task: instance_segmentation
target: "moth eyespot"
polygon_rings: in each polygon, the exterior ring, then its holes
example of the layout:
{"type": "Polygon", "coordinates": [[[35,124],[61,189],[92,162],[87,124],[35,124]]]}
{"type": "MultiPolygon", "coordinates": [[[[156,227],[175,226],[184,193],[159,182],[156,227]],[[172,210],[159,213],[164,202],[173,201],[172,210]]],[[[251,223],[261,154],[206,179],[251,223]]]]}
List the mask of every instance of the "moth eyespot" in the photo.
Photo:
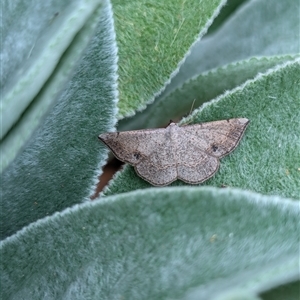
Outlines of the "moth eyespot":
{"type": "Polygon", "coordinates": [[[212,145],[212,149],[214,153],[215,152],[218,150],[218,146],[214,145],[212,145]]]}
{"type": "Polygon", "coordinates": [[[135,152],[133,155],[137,160],[141,157],[140,153],[139,152],[135,152]]]}

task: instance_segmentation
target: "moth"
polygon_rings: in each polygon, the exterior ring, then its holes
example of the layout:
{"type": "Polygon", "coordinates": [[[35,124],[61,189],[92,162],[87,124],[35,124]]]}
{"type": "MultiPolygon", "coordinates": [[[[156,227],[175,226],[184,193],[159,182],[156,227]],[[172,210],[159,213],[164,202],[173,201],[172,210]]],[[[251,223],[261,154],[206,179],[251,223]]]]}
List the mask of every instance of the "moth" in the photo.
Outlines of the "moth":
{"type": "Polygon", "coordinates": [[[223,120],[197,124],[180,126],[172,122],[165,128],[147,129],[131,131],[103,133],[99,135],[99,139],[107,145],[118,159],[133,166],[137,174],[142,178],[155,186],[166,186],[178,179],[191,184],[198,184],[203,182],[210,178],[217,172],[220,163],[219,159],[227,155],[235,149],[239,143],[250,121],[245,118],[235,118],[233,119],[223,120]]]}

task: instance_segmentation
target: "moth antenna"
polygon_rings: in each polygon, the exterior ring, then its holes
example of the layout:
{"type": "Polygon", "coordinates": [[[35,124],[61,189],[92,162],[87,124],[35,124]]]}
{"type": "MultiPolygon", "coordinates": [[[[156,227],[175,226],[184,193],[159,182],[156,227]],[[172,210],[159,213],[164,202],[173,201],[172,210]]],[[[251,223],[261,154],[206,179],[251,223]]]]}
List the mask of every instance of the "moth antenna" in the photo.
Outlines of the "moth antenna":
{"type": "MultiPolygon", "coordinates": [[[[192,111],[193,110],[196,99],[194,99],[192,103],[192,105],[189,113],[188,116],[191,115],[192,111]]],[[[192,120],[190,120],[190,121],[184,124],[185,125],[189,125],[192,120]]]]}
{"type": "Polygon", "coordinates": [[[194,107],[194,106],[196,99],[194,99],[190,110],[189,115],[190,115],[194,107]]]}

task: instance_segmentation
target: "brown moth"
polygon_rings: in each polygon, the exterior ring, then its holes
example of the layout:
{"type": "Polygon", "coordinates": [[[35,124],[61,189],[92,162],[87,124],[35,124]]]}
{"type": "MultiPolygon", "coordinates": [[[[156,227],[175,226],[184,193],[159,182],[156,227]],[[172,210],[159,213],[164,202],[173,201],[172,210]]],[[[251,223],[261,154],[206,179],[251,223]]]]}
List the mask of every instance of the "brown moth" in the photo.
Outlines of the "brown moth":
{"type": "Polygon", "coordinates": [[[131,131],[104,133],[99,135],[99,139],[107,145],[118,159],[133,166],[137,174],[145,180],[155,186],[164,186],[169,184],[178,179],[191,184],[198,184],[203,182],[214,175],[219,167],[219,159],[227,155],[236,148],[249,122],[247,118],[236,118],[232,119],[203,123],[192,125],[179,126],[172,122],[165,128],[136,130],[131,131]]]}

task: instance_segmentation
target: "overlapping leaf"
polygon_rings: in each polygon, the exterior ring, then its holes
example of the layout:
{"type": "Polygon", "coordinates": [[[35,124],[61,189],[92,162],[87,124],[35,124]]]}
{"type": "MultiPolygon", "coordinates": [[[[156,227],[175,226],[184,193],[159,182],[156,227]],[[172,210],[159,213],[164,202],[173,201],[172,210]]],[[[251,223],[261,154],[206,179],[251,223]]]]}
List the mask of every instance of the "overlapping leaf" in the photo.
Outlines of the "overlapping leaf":
{"type": "MultiPolygon", "coordinates": [[[[116,88],[116,50],[111,9],[110,4],[107,2],[98,10],[92,20],[96,30],[80,63],[77,67],[75,74],[63,92],[59,96],[58,103],[32,140],[18,157],[5,171],[2,176],[1,207],[1,238],[7,236],[36,220],[68,207],[86,200],[90,193],[96,177],[100,172],[107,156],[107,151],[98,141],[97,136],[98,132],[113,130],[115,123],[117,93],[116,88]]],[[[41,97],[54,97],[52,88],[56,86],[50,82],[41,93],[41,97]]],[[[68,62],[73,56],[73,52],[81,49],[74,46],[64,59],[68,62]]],[[[65,68],[60,68],[57,73],[56,83],[64,74],[65,68]]],[[[79,36],[77,42],[84,42],[85,37],[79,36]]]]}
{"type": "MultiPolygon", "coordinates": [[[[299,92],[300,62],[296,60],[275,68],[264,75],[260,75],[243,85],[221,96],[217,99],[194,112],[192,117],[183,122],[196,123],[240,117],[246,117],[251,121],[238,148],[230,155],[221,160],[221,166],[219,171],[215,176],[204,183],[206,185],[223,186],[232,186],[267,194],[275,194],[298,199],[300,189],[299,156],[300,152],[299,143],[300,114],[299,105],[299,92]]],[[[137,189],[149,187],[149,184],[137,176],[132,167],[127,167],[118,174],[105,191],[105,195],[117,194],[137,189]]],[[[178,185],[182,182],[176,182],[171,185],[178,185]]],[[[189,88],[188,84],[185,88],[189,88]]]]}
{"type": "Polygon", "coordinates": [[[79,1],[71,2],[67,1],[59,2],[54,0],[48,3],[42,2],[38,4],[32,2],[20,0],[11,5],[11,1],[5,1],[1,9],[5,12],[3,27],[3,47],[1,51],[2,70],[1,85],[1,141],[0,150],[2,161],[0,168],[1,172],[10,164],[35,131],[40,125],[46,114],[55,102],[58,93],[62,90],[92,35],[99,16],[100,0],[79,1]],[[67,53],[62,56],[68,47],[67,53]]]}
{"type": "MultiPolygon", "coordinates": [[[[225,1],[191,1],[141,1],[129,2],[114,0],[113,5],[120,58],[120,118],[143,109],[178,71],[178,66],[187,58],[186,63],[167,89],[142,118],[138,115],[132,118],[134,127],[157,126],[168,119],[188,112],[195,97],[196,106],[232,89],[195,112],[185,122],[201,122],[234,117],[248,117],[251,122],[239,147],[230,156],[223,159],[219,173],[203,185],[214,185],[218,188],[180,187],[142,189],[149,186],[127,166],[124,171],[118,174],[105,193],[118,195],[104,197],[98,201],[81,204],[36,222],[36,220],[86,200],[105,160],[107,151],[97,140],[98,133],[114,130],[116,119],[116,50],[110,2],[104,1],[99,10],[92,10],[88,22],[75,24],[72,32],[81,29],[63,56],[52,47],[54,56],[62,57],[59,63],[47,62],[55,71],[34,101],[40,97],[50,100],[57,98],[59,102],[22,154],[4,173],[2,179],[1,220],[2,237],[13,235],[1,243],[1,292],[6,299],[75,299],[124,297],[131,299],[171,298],[176,299],[226,299],[234,297],[273,299],[274,295],[297,296],[299,205],[295,201],[299,196],[299,110],[299,60],[295,60],[300,51],[297,43],[299,19],[295,17],[299,3],[294,0],[272,3],[255,0],[242,7],[226,22],[217,24],[218,30],[213,32],[188,56],[191,45],[204,34],[225,1]],[[75,62],[80,56],[96,25],[97,13],[100,18],[94,35],[81,62],[63,93],[54,97],[62,88],[75,62]],[[275,194],[295,199],[289,200],[273,196],[268,197],[229,188],[217,189],[224,185],[238,187],[271,195],[275,194]],[[31,225],[14,234],[18,230],[31,223],[31,225]],[[196,74],[193,81],[185,81],[196,74]],[[254,30],[251,24],[256,24],[258,30],[254,30]]],[[[28,56],[34,58],[37,52],[32,47],[41,27],[31,26],[25,43],[19,43],[24,49],[4,67],[8,75],[28,56]]],[[[66,1],[54,2],[44,10],[48,18],[41,26],[49,27],[62,17],[66,1]]],[[[18,7],[27,21],[34,16],[28,4],[28,10],[18,7]]],[[[80,4],[95,5],[94,1],[72,3],[77,11],[80,4]]],[[[21,1],[10,4],[13,12],[18,3],[27,3],[21,1]]],[[[41,80],[35,92],[40,90],[43,84],[41,80]]],[[[6,14],[4,18],[10,19],[12,14],[6,14]]]]}
{"type": "Polygon", "coordinates": [[[180,187],[136,191],[106,198],[106,200],[83,204],[35,223],[3,242],[1,246],[1,269],[2,293],[5,298],[44,299],[87,299],[95,298],[114,299],[121,297],[128,299],[178,299],[195,294],[194,288],[201,299],[211,299],[221,294],[242,289],[246,295],[261,292],[277,285],[279,278],[285,277],[292,281],[297,278],[298,264],[299,205],[293,201],[230,189],[180,187]]]}
{"type": "Polygon", "coordinates": [[[155,94],[162,90],[164,86],[169,79],[172,72],[174,74],[178,72],[178,65],[182,63],[192,44],[197,41],[199,37],[203,35],[226,1],[222,0],[188,1],[175,1],[171,0],[163,1],[158,1],[154,0],[148,1],[121,1],[115,0],[113,3],[116,26],[117,39],[119,50],[119,64],[120,68],[119,73],[119,89],[120,93],[119,112],[119,118],[122,118],[134,115],[136,110],[141,110],[145,108],[147,104],[153,101],[155,94]]]}

